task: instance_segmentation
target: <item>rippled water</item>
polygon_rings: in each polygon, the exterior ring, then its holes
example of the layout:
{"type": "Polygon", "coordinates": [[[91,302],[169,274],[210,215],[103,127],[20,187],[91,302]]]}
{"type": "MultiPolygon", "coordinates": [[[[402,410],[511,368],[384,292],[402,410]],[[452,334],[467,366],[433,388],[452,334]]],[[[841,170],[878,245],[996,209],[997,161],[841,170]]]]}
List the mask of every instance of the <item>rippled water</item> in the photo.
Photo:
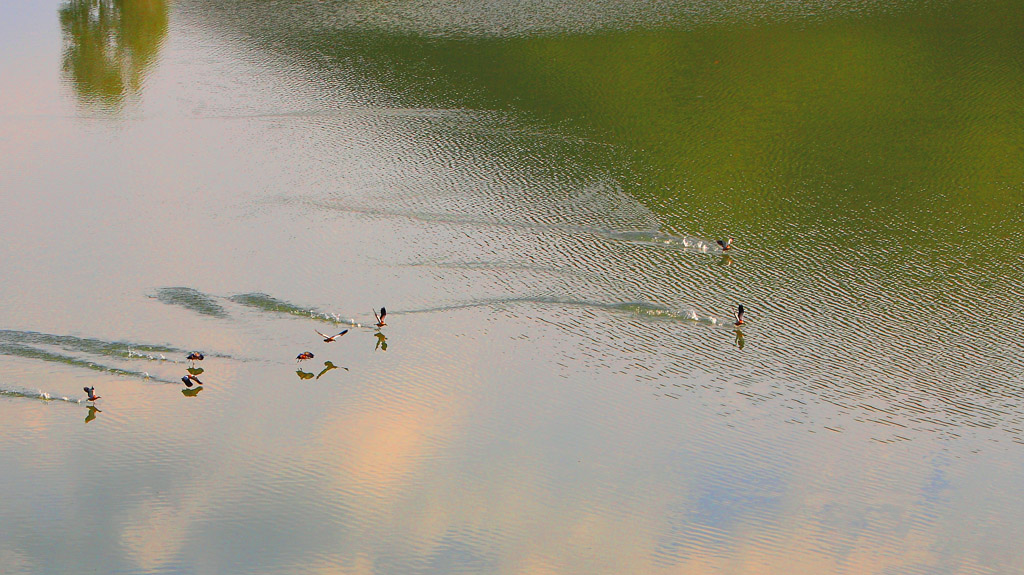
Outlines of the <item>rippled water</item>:
{"type": "Polygon", "coordinates": [[[0,8],[0,425],[0,572],[261,573],[1020,573],[1024,508],[1015,494],[1024,470],[1024,352],[1016,319],[1024,283],[1024,128],[1020,115],[1023,12],[1014,3],[908,2],[523,2],[69,1],[0,8]],[[738,330],[731,315],[742,302],[748,321],[738,330]],[[387,327],[373,328],[380,306],[388,307],[387,327]],[[81,390],[93,386],[102,398],[92,405],[81,390]],[[316,334],[350,332],[329,344],[316,334]],[[715,242],[736,237],[727,254],[715,242]],[[180,384],[188,372],[203,384],[180,384]]]}

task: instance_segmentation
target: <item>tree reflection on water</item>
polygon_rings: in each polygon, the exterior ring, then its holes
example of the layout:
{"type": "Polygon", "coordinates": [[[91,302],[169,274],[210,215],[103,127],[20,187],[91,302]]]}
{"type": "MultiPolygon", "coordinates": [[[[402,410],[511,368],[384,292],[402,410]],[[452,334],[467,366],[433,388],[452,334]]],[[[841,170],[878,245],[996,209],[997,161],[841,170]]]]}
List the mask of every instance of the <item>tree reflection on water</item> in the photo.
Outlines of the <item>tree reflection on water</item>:
{"type": "Polygon", "coordinates": [[[113,110],[121,107],[127,98],[140,92],[148,69],[156,59],[168,27],[168,8],[166,0],[71,0],[60,6],[59,15],[65,48],[62,61],[62,72],[82,102],[113,110]]]}

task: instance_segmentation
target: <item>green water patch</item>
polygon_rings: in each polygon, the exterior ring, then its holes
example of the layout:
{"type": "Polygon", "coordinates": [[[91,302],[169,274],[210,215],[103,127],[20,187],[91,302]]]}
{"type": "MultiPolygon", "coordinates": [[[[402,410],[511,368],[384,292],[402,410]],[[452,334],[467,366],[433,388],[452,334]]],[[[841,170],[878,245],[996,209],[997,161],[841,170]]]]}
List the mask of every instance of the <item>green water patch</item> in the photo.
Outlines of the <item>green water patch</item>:
{"type": "Polygon", "coordinates": [[[222,318],[228,317],[228,313],[214,297],[189,287],[165,287],[157,290],[156,298],[164,304],[179,306],[199,314],[211,317],[222,318]]]}
{"type": "Polygon", "coordinates": [[[166,0],[139,2],[116,0],[70,0],[61,5],[58,12],[64,47],[61,70],[65,80],[73,89],[81,104],[91,109],[110,112],[120,111],[126,101],[143,90],[146,76],[156,60],[168,30],[170,9],[166,0]]]}

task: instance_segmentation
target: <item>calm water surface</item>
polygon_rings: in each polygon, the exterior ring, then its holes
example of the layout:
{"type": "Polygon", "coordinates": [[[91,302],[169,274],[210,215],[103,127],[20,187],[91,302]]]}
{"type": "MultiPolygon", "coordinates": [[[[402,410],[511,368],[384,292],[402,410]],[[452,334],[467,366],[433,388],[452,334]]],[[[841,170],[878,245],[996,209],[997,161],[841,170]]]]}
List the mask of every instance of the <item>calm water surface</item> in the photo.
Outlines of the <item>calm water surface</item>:
{"type": "Polygon", "coordinates": [[[83,0],[0,3],[0,505],[0,573],[789,573],[967,574],[1024,572],[1024,349],[1018,317],[1024,286],[1024,10],[1016,2],[728,1],[399,2],[83,0]],[[191,350],[204,350],[200,389],[181,386],[191,350]],[[748,307],[748,325],[735,330],[730,315],[738,302],[748,307]],[[375,330],[371,309],[385,305],[389,326],[375,330]],[[315,334],[347,329],[350,333],[328,345],[315,334]],[[731,236],[737,247],[724,256],[713,240],[731,236]],[[85,403],[86,385],[103,398],[85,403]]]}

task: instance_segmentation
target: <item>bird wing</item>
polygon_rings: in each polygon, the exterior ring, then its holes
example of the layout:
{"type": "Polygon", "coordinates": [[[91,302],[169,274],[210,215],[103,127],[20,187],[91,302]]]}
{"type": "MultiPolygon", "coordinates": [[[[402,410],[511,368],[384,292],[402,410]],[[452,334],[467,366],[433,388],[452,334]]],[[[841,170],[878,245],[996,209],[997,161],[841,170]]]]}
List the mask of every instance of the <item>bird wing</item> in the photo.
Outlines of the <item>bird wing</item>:
{"type": "Polygon", "coordinates": [[[383,321],[387,314],[386,308],[382,306],[380,316],[380,321],[383,321]]]}
{"type": "Polygon", "coordinates": [[[322,337],[326,339],[330,339],[333,337],[331,336],[327,336],[327,335],[323,333],[318,331],[319,330],[314,329],[315,332],[322,337]]]}
{"type": "Polygon", "coordinates": [[[91,396],[92,394],[92,389],[94,389],[95,388],[84,387],[83,390],[88,394],[91,396]]]}
{"type": "Polygon", "coordinates": [[[332,337],[339,337],[345,335],[350,330],[346,329],[334,336],[332,337]]]}
{"type": "Polygon", "coordinates": [[[716,242],[720,247],[724,248],[726,247],[726,243],[722,240],[716,240],[716,242]]]}
{"type": "Polygon", "coordinates": [[[377,310],[372,310],[372,312],[374,316],[378,323],[380,323],[381,319],[378,315],[376,311],[377,310]]]}

